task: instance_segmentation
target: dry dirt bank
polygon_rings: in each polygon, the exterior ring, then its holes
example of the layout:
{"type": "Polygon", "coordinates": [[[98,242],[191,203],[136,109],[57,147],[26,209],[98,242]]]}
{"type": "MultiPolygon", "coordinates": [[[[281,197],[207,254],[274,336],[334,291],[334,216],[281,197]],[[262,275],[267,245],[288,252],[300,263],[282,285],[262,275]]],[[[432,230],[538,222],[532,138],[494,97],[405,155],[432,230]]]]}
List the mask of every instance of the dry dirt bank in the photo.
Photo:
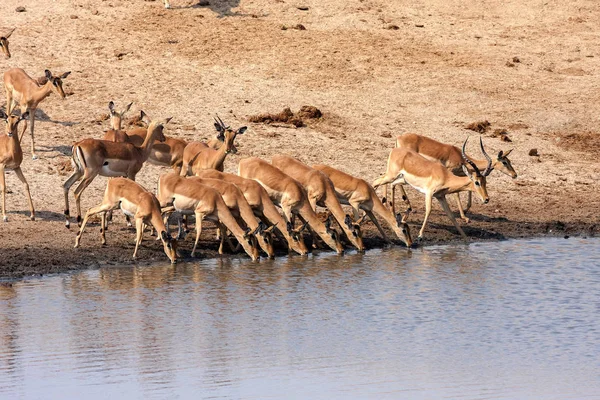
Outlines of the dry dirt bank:
{"type": "MultiPolygon", "coordinates": [[[[489,120],[492,126],[484,135],[489,152],[514,148],[511,158],[520,178],[512,180],[495,172],[489,181],[490,205],[474,204],[472,222],[464,229],[473,240],[552,235],[594,235],[598,228],[600,165],[596,160],[600,144],[598,131],[600,46],[597,40],[600,6],[594,1],[499,1],[474,2],[450,1],[415,1],[339,0],[321,1],[211,0],[205,7],[186,0],[173,0],[174,10],[164,10],[158,1],[57,0],[52,2],[4,0],[0,20],[0,29],[18,27],[11,37],[12,59],[0,61],[1,70],[19,66],[37,77],[47,68],[54,72],[73,71],[64,83],[69,96],[62,102],[54,94],[41,104],[35,129],[41,160],[31,162],[29,137],[24,138],[25,160],[22,168],[29,181],[38,215],[37,222],[27,221],[23,189],[13,173],[7,173],[9,222],[0,226],[1,277],[14,277],[110,263],[128,262],[133,249],[133,233],[117,224],[108,233],[109,247],[100,248],[96,226],[89,230],[79,250],[72,249],[75,232],[66,230],[62,221],[64,169],[72,143],[86,137],[99,137],[107,126],[97,121],[111,99],[121,105],[130,101],[153,117],[174,116],[167,133],[193,141],[212,136],[212,116],[217,113],[232,126],[249,125],[249,130],[238,142],[239,154],[226,160],[226,170],[234,171],[238,160],[246,155],[267,158],[282,151],[310,163],[327,163],[371,181],[383,172],[394,135],[411,131],[456,144],[477,133],[463,129],[472,121],[489,120]],[[295,110],[306,104],[317,106],[325,117],[302,128],[248,123],[248,116],[289,107],[295,110]],[[492,137],[495,129],[506,129],[511,143],[492,137]],[[17,6],[24,6],[27,12],[13,12],[17,6]],[[540,157],[528,156],[535,147],[540,157]],[[300,24],[306,29],[285,29],[300,24]]],[[[425,244],[458,239],[439,209],[435,207],[425,244]]],[[[106,178],[98,178],[83,195],[84,209],[100,202],[106,178]]],[[[152,190],[162,170],[149,165],[138,176],[141,183],[152,190]]],[[[143,260],[163,260],[160,246],[148,240],[140,255],[143,260]]],[[[422,197],[410,192],[416,211],[412,219],[414,235],[422,216],[422,197]]],[[[212,236],[206,236],[203,245],[212,246],[203,256],[214,255],[212,236]]],[[[377,239],[369,239],[369,246],[379,246],[377,239]]],[[[376,236],[368,224],[367,237],[376,236]]],[[[184,256],[191,246],[183,245],[184,256]]]]}

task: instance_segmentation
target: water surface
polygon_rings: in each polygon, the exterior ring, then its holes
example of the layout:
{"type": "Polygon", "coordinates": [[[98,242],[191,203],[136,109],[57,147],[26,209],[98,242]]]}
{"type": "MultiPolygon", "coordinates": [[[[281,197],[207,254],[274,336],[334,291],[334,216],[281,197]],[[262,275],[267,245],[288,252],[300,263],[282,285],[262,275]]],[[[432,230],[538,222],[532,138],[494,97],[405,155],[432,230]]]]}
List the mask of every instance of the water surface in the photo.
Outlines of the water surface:
{"type": "Polygon", "coordinates": [[[367,251],[366,255],[292,257],[254,263],[245,258],[214,260],[170,266],[108,268],[12,283],[12,287],[0,286],[0,398],[85,399],[127,398],[296,399],[600,399],[600,239],[545,239],[432,247],[410,251],[400,248],[367,251]]]}

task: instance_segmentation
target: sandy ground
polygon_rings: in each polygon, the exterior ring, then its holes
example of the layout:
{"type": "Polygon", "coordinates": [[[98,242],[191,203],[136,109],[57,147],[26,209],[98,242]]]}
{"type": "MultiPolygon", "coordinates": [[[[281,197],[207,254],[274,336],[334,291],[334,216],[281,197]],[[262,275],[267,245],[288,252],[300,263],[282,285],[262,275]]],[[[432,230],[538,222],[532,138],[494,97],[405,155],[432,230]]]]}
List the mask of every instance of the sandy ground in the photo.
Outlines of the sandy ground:
{"type": "MultiPolygon", "coordinates": [[[[597,39],[600,7],[595,0],[458,1],[296,0],[209,1],[204,7],[187,0],[172,0],[173,10],[164,10],[160,1],[37,0],[4,0],[0,17],[0,32],[17,27],[10,39],[13,58],[0,60],[2,70],[19,66],[37,78],[46,68],[57,74],[72,70],[64,85],[68,97],[62,101],[54,94],[41,103],[36,124],[36,143],[41,160],[30,160],[31,142],[27,135],[23,141],[25,156],[23,170],[30,183],[38,220],[29,222],[23,189],[13,172],[7,172],[9,222],[0,225],[0,277],[13,277],[130,261],[135,233],[123,225],[120,215],[108,233],[109,246],[100,246],[97,225],[88,230],[79,249],[73,249],[75,231],[64,228],[62,185],[69,173],[63,169],[73,143],[87,137],[101,137],[109,121],[98,122],[111,99],[120,107],[134,100],[132,115],[140,109],[155,117],[174,116],[165,133],[193,141],[213,136],[212,117],[217,114],[234,127],[249,125],[248,131],[237,140],[238,154],[226,159],[225,170],[233,172],[240,157],[287,153],[310,163],[326,163],[371,181],[385,171],[387,155],[397,134],[414,131],[454,145],[479,134],[464,128],[470,122],[486,120],[492,124],[483,137],[490,153],[514,148],[510,158],[519,175],[515,181],[495,171],[487,182],[491,204],[474,203],[471,222],[463,228],[473,240],[556,235],[593,235],[598,233],[600,165],[596,160],[600,142],[597,126],[600,113],[600,44],[597,39]],[[280,111],[287,106],[296,111],[303,105],[317,106],[325,116],[302,127],[248,123],[249,115],[280,111]],[[491,136],[496,129],[506,129],[510,143],[491,136]],[[530,149],[536,149],[540,156],[529,156],[530,149]],[[26,12],[16,12],[17,5],[25,7],[26,12]]],[[[424,245],[460,239],[439,207],[435,205],[424,245]]],[[[99,177],[83,194],[83,208],[99,204],[107,179],[99,177]]],[[[147,240],[139,254],[144,263],[166,259],[158,243],[147,240]]],[[[424,214],[422,195],[409,190],[416,212],[410,217],[414,237],[424,214]]],[[[137,177],[144,186],[153,189],[163,169],[147,165],[137,177]]],[[[215,255],[214,231],[208,230],[202,241],[203,257],[215,255]]],[[[369,223],[366,234],[369,247],[382,245],[369,223]]],[[[190,254],[191,242],[182,243],[182,257],[190,254]]],[[[476,140],[471,140],[470,153],[477,155],[476,140]]]]}

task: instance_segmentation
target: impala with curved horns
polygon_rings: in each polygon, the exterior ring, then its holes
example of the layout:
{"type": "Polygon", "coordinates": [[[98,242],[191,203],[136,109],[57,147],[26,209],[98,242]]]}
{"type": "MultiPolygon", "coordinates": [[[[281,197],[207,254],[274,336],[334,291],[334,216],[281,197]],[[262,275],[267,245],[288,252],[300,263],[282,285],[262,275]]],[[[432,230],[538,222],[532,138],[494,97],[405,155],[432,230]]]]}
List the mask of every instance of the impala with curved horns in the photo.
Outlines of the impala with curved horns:
{"type": "Polygon", "coordinates": [[[29,112],[29,125],[32,143],[32,158],[37,159],[38,157],[35,152],[34,132],[35,112],[40,102],[50,95],[53,91],[59,95],[63,100],[66,96],[62,86],[62,80],[66,78],[71,72],[66,72],[59,76],[54,76],[49,70],[45,70],[45,77],[47,80],[44,85],[39,85],[37,80],[32,79],[23,69],[17,68],[12,68],[5,72],[3,78],[5,87],[7,102],[7,114],[11,114],[17,104],[22,114],[29,112]]]}
{"type": "Polygon", "coordinates": [[[1,36],[0,37],[0,49],[4,54],[6,59],[10,59],[11,55],[9,47],[9,43],[8,39],[12,34],[16,28],[14,28],[7,33],[1,36]]]}
{"type": "Polygon", "coordinates": [[[480,172],[478,166],[466,156],[465,149],[468,137],[462,146],[462,156],[466,164],[471,165],[472,171],[463,164],[462,168],[465,176],[456,176],[438,162],[429,160],[415,152],[404,148],[394,148],[389,155],[386,174],[374,181],[373,188],[388,184],[408,184],[426,195],[426,210],[424,220],[419,233],[419,239],[423,239],[423,232],[430,214],[433,196],[437,199],[443,209],[463,238],[467,241],[467,237],[456,221],[447,203],[446,195],[463,191],[469,191],[476,192],[485,204],[489,202],[486,186],[486,178],[492,170],[492,162],[490,158],[484,173],[480,172]]]}
{"type": "MultiPolygon", "coordinates": [[[[461,176],[465,176],[461,166],[466,164],[461,153],[461,149],[453,145],[445,144],[425,136],[410,133],[401,135],[396,138],[396,147],[406,148],[415,151],[431,161],[438,161],[456,175],[461,176]]],[[[508,156],[512,152],[512,148],[506,152],[500,151],[492,165],[492,169],[497,170],[515,179],[517,175],[508,156]]],[[[456,199],[461,218],[467,222],[470,220],[464,214],[471,208],[472,198],[472,193],[468,192],[467,206],[464,209],[460,201],[460,195],[456,193],[456,199]]],[[[488,157],[483,147],[482,141],[480,141],[480,148],[486,159],[479,159],[471,160],[481,169],[485,169],[488,162],[488,157]]],[[[395,212],[395,204],[394,186],[392,186],[392,192],[391,203],[392,211],[395,212]]],[[[403,200],[408,203],[405,191],[403,193],[403,200]]],[[[384,197],[387,197],[387,187],[386,185],[384,197]]]]}

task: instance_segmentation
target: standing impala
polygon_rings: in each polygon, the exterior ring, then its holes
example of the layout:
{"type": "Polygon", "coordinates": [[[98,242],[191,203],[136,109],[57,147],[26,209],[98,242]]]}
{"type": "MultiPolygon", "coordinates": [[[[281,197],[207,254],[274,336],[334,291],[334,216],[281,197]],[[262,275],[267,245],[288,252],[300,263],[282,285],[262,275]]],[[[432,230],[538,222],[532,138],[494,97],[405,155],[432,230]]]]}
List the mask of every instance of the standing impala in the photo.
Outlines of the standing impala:
{"type": "MultiPolygon", "coordinates": [[[[461,153],[461,149],[455,146],[442,143],[427,137],[415,134],[405,134],[397,137],[396,142],[396,148],[405,148],[416,152],[420,154],[424,157],[432,161],[437,161],[450,170],[454,174],[460,176],[465,176],[462,167],[463,165],[470,166],[465,163],[461,153]]],[[[508,156],[511,153],[512,149],[506,152],[500,151],[492,165],[492,169],[495,169],[515,179],[517,175],[508,156]]],[[[470,209],[472,201],[472,193],[468,192],[467,206],[463,209],[458,192],[456,195],[456,199],[461,218],[467,222],[470,220],[463,214],[470,209]]],[[[480,170],[486,168],[489,158],[483,147],[482,141],[480,136],[480,148],[486,159],[477,159],[472,161],[480,170]]],[[[394,186],[392,186],[391,206],[393,213],[395,207],[394,202],[395,198],[394,191],[394,186]]],[[[403,200],[410,205],[403,189],[401,189],[403,193],[403,200]]],[[[387,197],[387,185],[384,196],[387,197]]]]}
{"type": "Polygon", "coordinates": [[[194,245],[191,255],[194,257],[202,228],[202,221],[206,219],[215,223],[220,227],[222,240],[227,236],[222,227],[223,225],[230,230],[253,261],[259,260],[259,253],[256,247],[256,237],[249,230],[245,231],[240,227],[219,193],[214,189],[207,186],[180,176],[174,172],[160,176],[157,191],[157,197],[162,207],[167,207],[172,205],[172,209],[183,214],[196,214],[196,236],[194,245]]]}
{"type": "Polygon", "coordinates": [[[105,220],[107,212],[119,208],[127,215],[135,218],[136,232],[136,244],[132,259],[136,259],[139,245],[141,243],[145,225],[152,225],[156,230],[163,243],[164,251],[173,264],[177,262],[177,241],[170,236],[166,229],[162,219],[160,206],[155,196],[151,193],[135,182],[126,178],[118,178],[108,180],[103,200],[101,204],[88,210],[86,214],[80,229],[76,237],[75,248],[79,247],[81,238],[89,218],[94,214],[102,213],[101,229],[100,227],[102,244],[106,245],[105,230],[105,220]]]}
{"type": "MultiPolygon", "coordinates": [[[[5,169],[13,170],[19,179],[24,185],[31,213],[30,216],[31,221],[35,219],[35,213],[28,184],[20,167],[23,157],[22,150],[20,144],[19,135],[17,130],[18,124],[28,116],[26,112],[19,117],[13,115],[7,116],[2,109],[0,111],[0,118],[4,119],[6,123],[6,135],[0,135],[0,189],[2,192],[2,215],[4,223],[8,221],[5,211],[6,188],[5,179],[5,169]]],[[[24,132],[26,128],[26,121],[23,131],[24,132]]]]}
{"type": "MultiPolygon", "coordinates": [[[[133,104],[133,102],[129,103],[121,112],[116,111],[114,107],[115,107],[114,102],[110,101],[108,106],[110,115],[110,122],[111,130],[118,131],[122,131],[122,121],[124,114],[128,112],[133,104]]],[[[103,140],[111,140],[105,138],[103,140]]],[[[113,140],[116,141],[118,140],[113,140]]]]}
{"type": "Polygon", "coordinates": [[[17,28],[14,28],[4,35],[0,36],[0,51],[1,49],[5,56],[5,58],[10,59],[11,55],[9,47],[9,43],[8,39],[14,31],[17,28]]]}
{"type": "Polygon", "coordinates": [[[407,247],[411,247],[412,241],[408,225],[400,219],[399,215],[395,216],[379,199],[374,189],[365,180],[354,177],[341,171],[326,165],[319,164],[311,167],[320,171],[329,177],[335,188],[336,194],[341,203],[350,205],[353,209],[356,218],[358,218],[359,210],[363,210],[379,231],[386,242],[390,243],[389,239],[377,220],[374,214],[380,215],[395,233],[399,239],[405,243],[407,247]]]}
{"type": "Polygon", "coordinates": [[[278,168],[286,174],[297,181],[305,188],[311,208],[316,212],[317,205],[327,208],[336,220],[352,244],[357,248],[359,252],[364,252],[364,247],[360,225],[353,222],[350,216],[344,212],[336,195],[334,186],[328,176],[320,171],[314,169],[292,157],[280,155],[272,156],[272,165],[278,168]]]}
{"type": "Polygon", "coordinates": [[[62,87],[62,80],[68,76],[71,72],[66,72],[59,76],[54,76],[49,70],[45,70],[46,83],[42,85],[38,84],[37,80],[32,79],[23,69],[17,68],[12,68],[5,72],[3,77],[7,100],[7,113],[10,115],[15,106],[18,105],[22,114],[29,111],[29,117],[30,131],[32,142],[32,159],[38,158],[35,152],[34,134],[35,112],[40,102],[50,95],[52,91],[56,92],[63,100],[66,96],[62,87]]]}
{"type": "Polygon", "coordinates": [[[80,198],[82,193],[93,180],[99,175],[109,177],[127,177],[133,181],[148,157],[152,146],[155,140],[164,141],[163,127],[171,118],[149,122],[148,131],[145,141],[140,148],[129,143],[115,142],[93,139],[85,139],[75,144],[72,149],[72,160],[74,167],[74,172],[63,185],[65,200],[65,215],[67,229],[70,225],[69,220],[69,204],[68,195],[70,187],[81,178],[83,179],[74,192],[77,210],[77,223],[81,222],[80,198]]]}
{"type": "Polygon", "coordinates": [[[210,148],[207,144],[200,142],[193,142],[188,144],[185,149],[183,155],[183,164],[181,170],[181,176],[191,175],[195,175],[197,171],[205,169],[215,169],[221,171],[225,170],[223,164],[227,155],[235,151],[234,141],[237,135],[243,134],[247,129],[246,125],[234,131],[230,127],[225,125],[221,119],[217,117],[214,125],[219,135],[217,139],[224,141],[219,149],[210,148]]]}
{"type": "Polygon", "coordinates": [[[244,178],[234,174],[226,173],[212,169],[197,171],[196,175],[203,178],[219,179],[236,185],[242,192],[245,198],[256,216],[260,218],[265,224],[276,226],[275,230],[281,234],[286,241],[289,249],[294,251],[301,255],[308,255],[308,250],[303,239],[302,232],[306,225],[300,228],[294,229],[291,224],[286,222],[273,203],[265,189],[256,180],[244,178]]]}
{"type": "Polygon", "coordinates": [[[462,157],[472,167],[473,171],[468,170],[466,166],[462,166],[463,171],[466,176],[456,176],[437,161],[431,161],[411,150],[400,148],[395,148],[391,151],[388,161],[387,170],[385,175],[375,180],[373,185],[374,189],[385,184],[402,184],[406,183],[426,195],[426,210],[423,224],[419,232],[419,239],[423,239],[423,232],[430,214],[433,196],[437,199],[445,212],[461,235],[467,241],[467,237],[456,221],[447,203],[446,195],[463,191],[469,191],[476,192],[485,204],[489,202],[486,186],[486,178],[491,171],[492,159],[489,160],[485,170],[482,174],[476,164],[466,156],[465,149],[468,138],[463,144],[462,157]]]}
{"type": "Polygon", "coordinates": [[[328,246],[339,254],[343,254],[343,247],[339,240],[338,233],[334,230],[329,229],[328,225],[321,222],[311,207],[307,197],[306,192],[298,182],[267,162],[258,158],[247,158],[240,161],[239,166],[239,175],[243,177],[256,180],[265,188],[270,197],[273,202],[282,208],[286,222],[286,225],[293,220],[292,215],[298,215],[303,222],[307,222],[313,230],[328,246]]]}
{"type": "Polygon", "coordinates": [[[236,185],[219,179],[203,178],[195,176],[186,179],[205,185],[214,189],[220,193],[225,203],[242,228],[249,228],[256,233],[256,237],[259,245],[269,258],[274,258],[273,238],[272,236],[273,226],[267,228],[261,221],[260,225],[255,216],[251,207],[245,198],[241,190],[236,185]]]}

